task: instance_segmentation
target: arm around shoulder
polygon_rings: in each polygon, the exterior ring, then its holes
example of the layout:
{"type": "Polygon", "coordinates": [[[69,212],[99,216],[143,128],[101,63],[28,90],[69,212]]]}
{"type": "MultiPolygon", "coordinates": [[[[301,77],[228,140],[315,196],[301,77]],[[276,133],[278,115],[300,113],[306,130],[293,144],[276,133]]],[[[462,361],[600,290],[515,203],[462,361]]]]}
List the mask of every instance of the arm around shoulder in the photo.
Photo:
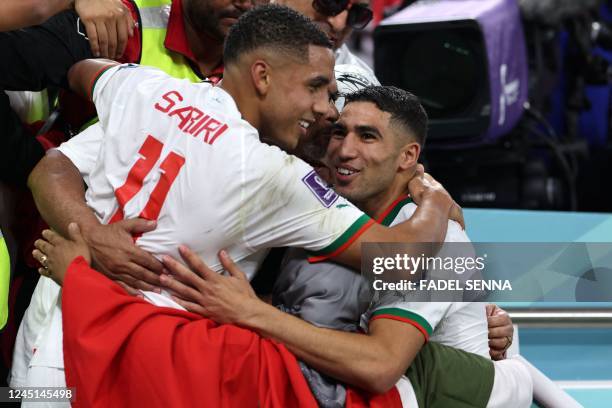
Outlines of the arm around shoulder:
{"type": "Polygon", "coordinates": [[[68,81],[70,89],[87,100],[92,101],[93,99],[93,88],[100,75],[106,70],[120,64],[114,61],[102,59],[86,59],[75,64],[69,69],[68,76],[68,81]]]}

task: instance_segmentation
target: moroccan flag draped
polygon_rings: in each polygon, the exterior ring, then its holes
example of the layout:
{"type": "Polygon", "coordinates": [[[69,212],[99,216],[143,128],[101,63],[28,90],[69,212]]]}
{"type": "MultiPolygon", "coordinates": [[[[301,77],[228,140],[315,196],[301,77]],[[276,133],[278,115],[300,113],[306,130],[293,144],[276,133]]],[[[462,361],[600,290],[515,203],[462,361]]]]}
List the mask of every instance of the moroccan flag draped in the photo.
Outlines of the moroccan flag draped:
{"type": "MultiPolygon", "coordinates": [[[[282,344],[263,338],[251,331],[230,325],[219,325],[198,315],[179,310],[154,306],[144,300],[127,295],[121,287],[90,268],[83,258],[79,257],[72,263],[67,272],[62,293],[64,357],[67,386],[76,388],[75,407],[119,407],[123,406],[170,407],[206,406],[211,407],[313,407],[317,406],[295,358],[282,344]]],[[[399,404],[399,395],[395,391],[373,398],[349,389],[347,404],[353,407],[391,407],[399,404]]]]}

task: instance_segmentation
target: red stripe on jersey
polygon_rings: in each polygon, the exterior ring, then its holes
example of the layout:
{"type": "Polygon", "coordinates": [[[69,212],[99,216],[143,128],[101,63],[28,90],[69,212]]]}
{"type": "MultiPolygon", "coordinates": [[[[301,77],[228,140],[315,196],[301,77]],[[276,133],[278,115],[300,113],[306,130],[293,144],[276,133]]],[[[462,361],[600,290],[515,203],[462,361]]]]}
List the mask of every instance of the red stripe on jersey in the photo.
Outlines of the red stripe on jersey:
{"type": "Polygon", "coordinates": [[[96,73],[91,79],[90,85],[87,91],[88,91],[88,96],[90,101],[93,101],[93,96],[94,88],[97,82],[103,73],[112,68],[118,65],[119,64],[113,64],[111,65],[107,65],[102,68],[96,72],[96,73]]]}
{"type": "Polygon", "coordinates": [[[402,195],[391,204],[376,220],[376,222],[380,224],[386,217],[395,207],[398,203],[405,199],[409,197],[409,195],[402,195]]]}
{"type": "Polygon", "coordinates": [[[425,342],[429,342],[429,334],[425,328],[417,322],[413,320],[398,316],[389,314],[382,314],[374,316],[370,319],[370,322],[382,318],[387,319],[394,320],[406,323],[411,325],[418,329],[423,335],[425,338],[425,342]]]}

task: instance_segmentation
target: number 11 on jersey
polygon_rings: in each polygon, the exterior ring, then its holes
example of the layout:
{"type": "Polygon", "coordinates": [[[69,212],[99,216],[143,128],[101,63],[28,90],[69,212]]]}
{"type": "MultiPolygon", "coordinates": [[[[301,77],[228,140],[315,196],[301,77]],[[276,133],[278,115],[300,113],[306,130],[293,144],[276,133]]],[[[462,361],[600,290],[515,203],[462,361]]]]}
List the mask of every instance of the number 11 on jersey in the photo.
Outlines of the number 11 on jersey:
{"type": "MultiPolygon", "coordinates": [[[[142,188],[145,177],[151,172],[162,154],[163,143],[152,136],[149,135],[139,150],[140,157],[132,167],[129,172],[126,180],[123,185],[114,192],[119,205],[119,207],[108,223],[113,223],[124,219],[124,207],[142,188]]],[[[141,212],[138,217],[150,220],[157,220],[161,209],[171,186],[178,175],[185,162],[185,158],[175,152],[170,152],[161,163],[159,167],[161,175],[148,200],[144,208],[141,212]]]]}

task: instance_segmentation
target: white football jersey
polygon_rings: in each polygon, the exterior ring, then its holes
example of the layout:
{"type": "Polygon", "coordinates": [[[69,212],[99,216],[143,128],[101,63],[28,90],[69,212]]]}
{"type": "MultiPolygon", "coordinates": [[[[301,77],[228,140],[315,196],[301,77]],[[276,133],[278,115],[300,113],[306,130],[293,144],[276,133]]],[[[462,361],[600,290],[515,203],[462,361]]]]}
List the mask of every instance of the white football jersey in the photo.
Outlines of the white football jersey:
{"type": "MultiPolygon", "coordinates": [[[[80,169],[88,188],[85,199],[103,223],[138,217],[157,220],[157,229],[137,238],[137,245],[156,255],[168,254],[178,258],[177,247],[181,244],[189,246],[214,270],[222,269],[217,257],[218,250],[225,249],[251,279],[268,248],[284,246],[302,247],[322,257],[339,252],[351,238],[373,222],[319,179],[311,167],[299,159],[261,141],[256,130],[242,118],[232,98],[223,89],[203,83],[197,84],[173,78],[158,70],[130,65],[122,65],[104,71],[93,84],[93,95],[100,121],[58,148],[80,169]]],[[[15,386],[38,385],[28,381],[32,367],[63,369],[61,297],[60,288],[49,278],[41,277],[19,330],[15,347],[11,383],[15,386]]],[[[145,297],[154,304],[180,308],[174,301],[151,292],[145,292],[145,297]]]]}
{"type": "Polygon", "coordinates": [[[242,118],[232,97],[222,89],[206,83],[197,84],[173,78],[158,70],[129,64],[111,68],[101,74],[93,86],[93,97],[101,121],[59,148],[80,170],[88,186],[86,200],[103,223],[138,217],[157,220],[157,229],[138,237],[137,244],[151,253],[177,255],[177,245],[184,244],[195,250],[212,269],[221,269],[216,253],[221,249],[227,249],[231,257],[241,263],[249,278],[253,277],[262,250],[271,247],[294,246],[317,252],[334,249],[351,238],[350,233],[369,223],[369,218],[326,185],[305,162],[275,147],[261,142],[257,130],[242,118]]]}
{"type": "MultiPolygon", "coordinates": [[[[424,302],[406,301],[399,292],[395,294],[388,292],[386,297],[373,300],[368,311],[362,316],[361,323],[362,329],[367,330],[370,321],[380,318],[386,318],[404,322],[412,325],[421,331],[426,340],[432,341],[474,353],[489,358],[487,317],[484,303],[470,302],[424,302]]],[[[413,215],[417,208],[411,199],[407,198],[396,202],[385,212],[386,216],[380,221],[383,226],[394,226],[408,219],[413,215]]],[[[470,242],[468,236],[458,223],[449,220],[445,242],[470,242]]],[[[437,255],[442,258],[449,255],[453,257],[453,248],[443,247],[437,255]]]]}

